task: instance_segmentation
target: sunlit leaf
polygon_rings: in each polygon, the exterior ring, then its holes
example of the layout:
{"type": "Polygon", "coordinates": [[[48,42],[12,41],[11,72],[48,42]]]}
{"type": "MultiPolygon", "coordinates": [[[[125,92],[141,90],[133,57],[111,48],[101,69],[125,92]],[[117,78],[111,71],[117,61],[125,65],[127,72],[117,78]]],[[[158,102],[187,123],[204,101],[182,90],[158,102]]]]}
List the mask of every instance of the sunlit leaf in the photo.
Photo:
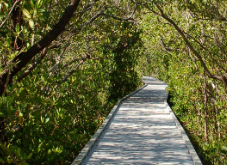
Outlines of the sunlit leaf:
{"type": "Polygon", "coordinates": [[[31,15],[27,9],[23,8],[22,11],[25,16],[30,19],[31,17],[31,15]]]}
{"type": "Polygon", "coordinates": [[[32,20],[27,21],[29,22],[29,26],[33,29],[34,29],[34,21],[32,20]]]}

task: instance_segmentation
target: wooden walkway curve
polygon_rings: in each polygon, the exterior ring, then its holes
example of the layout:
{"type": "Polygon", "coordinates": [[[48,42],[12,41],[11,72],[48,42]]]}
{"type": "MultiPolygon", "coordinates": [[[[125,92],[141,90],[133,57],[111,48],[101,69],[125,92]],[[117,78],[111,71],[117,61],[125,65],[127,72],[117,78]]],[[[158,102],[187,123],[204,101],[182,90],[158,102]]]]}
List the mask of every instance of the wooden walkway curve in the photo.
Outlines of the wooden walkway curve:
{"type": "Polygon", "coordinates": [[[200,165],[202,164],[184,130],[180,124],[166,101],[168,96],[165,90],[168,85],[163,82],[151,77],[143,77],[143,81],[147,84],[140,89],[125,97],[116,105],[97,132],[73,162],[72,165],[81,164],[96,165],[101,164],[110,165],[129,165],[133,164],[153,165],[200,165]]]}

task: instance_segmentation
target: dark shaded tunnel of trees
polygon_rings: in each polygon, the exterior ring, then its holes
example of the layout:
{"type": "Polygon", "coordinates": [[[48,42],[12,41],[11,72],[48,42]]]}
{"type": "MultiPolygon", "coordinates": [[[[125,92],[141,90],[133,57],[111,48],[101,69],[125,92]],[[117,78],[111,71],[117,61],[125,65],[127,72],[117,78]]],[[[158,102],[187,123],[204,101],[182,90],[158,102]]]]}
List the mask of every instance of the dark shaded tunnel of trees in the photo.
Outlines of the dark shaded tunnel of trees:
{"type": "Polygon", "coordinates": [[[155,77],[168,83],[171,96],[170,101],[174,111],[189,135],[198,153],[204,164],[221,165],[227,164],[227,41],[227,2],[222,0],[103,0],[0,0],[0,7],[0,145],[0,164],[70,164],[99,127],[113,106],[119,99],[142,86],[141,76],[145,75],[155,77]]]}

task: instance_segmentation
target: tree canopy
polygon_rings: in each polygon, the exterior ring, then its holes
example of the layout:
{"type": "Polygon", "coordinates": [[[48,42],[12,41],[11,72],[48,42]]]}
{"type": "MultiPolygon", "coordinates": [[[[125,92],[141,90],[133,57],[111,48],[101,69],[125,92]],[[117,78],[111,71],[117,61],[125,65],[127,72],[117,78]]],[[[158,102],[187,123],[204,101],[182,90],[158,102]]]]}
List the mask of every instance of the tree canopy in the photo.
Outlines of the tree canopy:
{"type": "Polygon", "coordinates": [[[32,0],[25,1],[18,0],[0,0],[0,50],[1,54],[0,61],[0,122],[0,163],[5,164],[9,163],[20,164],[66,164],[71,162],[95,132],[118,99],[142,85],[141,79],[142,75],[151,75],[168,82],[172,107],[193,141],[200,156],[205,164],[225,164],[227,156],[226,122],[227,82],[227,55],[226,51],[227,45],[226,39],[227,5],[224,0],[154,0],[150,1],[140,0],[32,0]]]}

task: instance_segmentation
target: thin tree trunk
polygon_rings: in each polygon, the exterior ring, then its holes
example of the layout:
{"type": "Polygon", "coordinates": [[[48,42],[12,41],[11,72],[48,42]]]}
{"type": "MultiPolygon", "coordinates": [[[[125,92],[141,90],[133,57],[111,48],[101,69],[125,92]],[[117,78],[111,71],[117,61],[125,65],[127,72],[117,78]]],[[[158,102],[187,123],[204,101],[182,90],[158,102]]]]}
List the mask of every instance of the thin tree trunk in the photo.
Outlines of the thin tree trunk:
{"type": "Polygon", "coordinates": [[[207,96],[207,92],[206,87],[207,89],[206,79],[205,70],[204,72],[204,135],[206,142],[208,142],[208,138],[207,123],[207,100],[208,100],[207,96]]]}

